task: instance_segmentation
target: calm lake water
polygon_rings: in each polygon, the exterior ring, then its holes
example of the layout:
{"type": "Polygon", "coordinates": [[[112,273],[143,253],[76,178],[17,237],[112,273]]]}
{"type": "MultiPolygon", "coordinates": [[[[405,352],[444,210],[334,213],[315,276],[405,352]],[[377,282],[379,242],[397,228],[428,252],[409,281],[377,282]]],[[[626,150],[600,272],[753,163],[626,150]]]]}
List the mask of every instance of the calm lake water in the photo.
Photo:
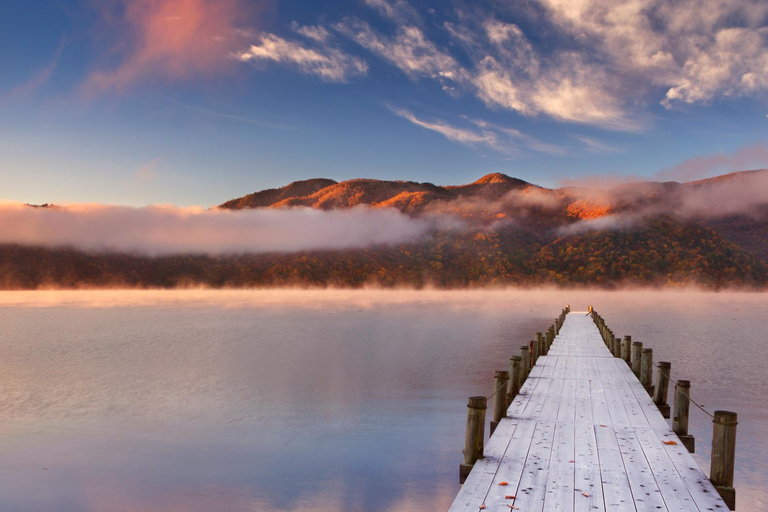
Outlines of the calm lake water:
{"type": "MultiPolygon", "coordinates": [[[[458,472],[464,433],[467,396],[491,392],[493,370],[505,369],[509,356],[534,333],[547,327],[567,302],[577,309],[593,304],[617,334],[626,334],[654,349],[654,360],[672,361],[672,377],[692,380],[692,396],[709,410],[726,409],[739,412],[736,485],[738,510],[768,510],[768,294],[676,292],[500,291],[477,292],[387,291],[183,291],[11,292],[0,292],[0,503],[1,511],[331,511],[404,511],[448,509],[458,489],[458,472]]],[[[691,430],[696,437],[697,459],[708,473],[711,419],[692,407],[691,430]]]]}

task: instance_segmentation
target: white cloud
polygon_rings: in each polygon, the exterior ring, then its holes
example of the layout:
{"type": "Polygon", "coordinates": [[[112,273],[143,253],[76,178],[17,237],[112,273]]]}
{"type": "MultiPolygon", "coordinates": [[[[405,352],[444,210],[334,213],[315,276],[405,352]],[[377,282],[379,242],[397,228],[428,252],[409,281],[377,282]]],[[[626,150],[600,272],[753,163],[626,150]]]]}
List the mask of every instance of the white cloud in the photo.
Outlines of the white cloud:
{"type": "Polygon", "coordinates": [[[449,54],[441,50],[431,41],[427,39],[420,28],[413,26],[402,26],[398,28],[396,35],[390,37],[379,33],[372,29],[368,23],[355,18],[345,18],[339,23],[335,25],[336,30],[348,37],[372,53],[388,61],[413,79],[422,76],[435,78],[442,81],[446,80],[455,81],[464,73],[454,58],[449,54]]]}
{"type": "Polygon", "coordinates": [[[397,25],[392,33],[386,33],[355,17],[346,17],[331,26],[293,26],[294,30],[313,43],[309,47],[268,34],[239,57],[249,60],[269,60],[286,63],[329,82],[341,82],[368,72],[364,60],[345,54],[330,43],[333,38],[331,28],[402,71],[412,80],[428,78],[437,81],[448,95],[473,94],[492,109],[510,110],[529,117],[542,115],[560,121],[628,131],[644,130],[646,124],[641,110],[647,101],[660,102],[670,108],[679,103],[702,103],[721,97],[763,94],[768,90],[768,3],[763,0],[611,0],[533,0],[543,8],[515,10],[515,17],[525,22],[518,25],[505,18],[501,10],[491,11],[480,7],[454,11],[453,17],[434,25],[425,24],[419,14],[406,0],[364,0],[367,5],[397,25]],[[546,45],[529,38],[520,26],[529,26],[545,35],[546,45]],[[439,46],[429,34],[437,28],[451,43],[439,46]]]}
{"type": "Polygon", "coordinates": [[[749,95],[768,89],[768,2],[761,0],[687,0],[676,2],[661,0],[619,0],[608,2],[597,0],[539,0],[548,10],[555,25],[561,30],[585,41],[584,52],[595,52],[609,58],[612,72],[633,78],[640,83],[665,88],[666,92],[663,102],[668,107],[678,102],[692,103],[705,102],[721,96],[749,95]]]}
{"type": "MultiPolygon", "coordinates": [[[[498,107],[515,111],[527,116],[544,114],[561,121],[589,124],[625,130],[638,130],[642,124],[627,115],[620,101],[609,90],[611,81],[599,68],[589,64],[573,53],[561,55],[557,61],[542,64],[527,49],[510,56],[506,51],[506,59],[487,56],[477,63],[471,81],[479,98],[490,107],[498,107]]],[[[514,38],[519,39],[522,33],[516,33],[514,38]]]]}
{"type": "Polygon", "coordinates": [[[368,69],[367,63],[363,59],[344,53],[339,49],[324,43],[323,34],[317,27],[295,27],[296,31],[322,44],[312,47],[308,47],[293,41],[289,41],[273,34],[266,33],[261,35],[258,44],[253,44],[247,50],[235,55],[240,61],[271,61],[293,66],[306,74],[313,75],[326,82],[346,82],[353,77],[365,75],[368,69]]]}

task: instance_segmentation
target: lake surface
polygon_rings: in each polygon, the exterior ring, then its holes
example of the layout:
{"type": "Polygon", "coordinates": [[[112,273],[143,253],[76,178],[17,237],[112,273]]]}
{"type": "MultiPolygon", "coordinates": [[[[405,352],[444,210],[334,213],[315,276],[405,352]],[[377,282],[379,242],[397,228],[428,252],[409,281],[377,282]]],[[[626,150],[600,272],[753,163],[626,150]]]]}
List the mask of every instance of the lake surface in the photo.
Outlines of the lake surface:
{"type": "MultiPolygon", "coordinates": [[[[448,509],[458,489],[458,470],[463,444],[467,396],[491,393],[493,370],[506,368],[508,358],[536,332],[547,328],[566,302],[579,309],[593,304],[616,334],[629,334],[654,350],[654,360],[672,362],[672,377],[692,380],[692,397],[710,410],[725,409],[739,412],[736,485],[738,510],[768,510],[768,295],[747,293],[534,291],[440,292],[432,291],[181,291],[0,292],[0,511],[153,511],[404,511],[448,509]]],[[[711,420],[692,406],[690,431],[696,436],[696,458],[708,473],[711,420]]]]}

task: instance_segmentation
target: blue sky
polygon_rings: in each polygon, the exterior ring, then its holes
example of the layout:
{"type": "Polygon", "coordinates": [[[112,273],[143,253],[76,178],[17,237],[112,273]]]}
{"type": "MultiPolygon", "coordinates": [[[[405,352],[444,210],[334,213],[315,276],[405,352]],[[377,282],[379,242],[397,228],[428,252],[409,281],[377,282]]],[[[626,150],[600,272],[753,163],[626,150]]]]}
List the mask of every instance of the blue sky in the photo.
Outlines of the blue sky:
{"type": "Polygon", "coordinates": [[[254,191],[312,177],[401,179],[448,184],[467,183],[489,172],[501,172],[545,186],[604,177],[685,179],[768,165],[768,2],[753,0],[686,0],[669,5],[661,0],[564,0],[411,2],[396,0],[246,2],[234,0],[10,1],[0,5],[0,168],[4,199],[26,202],[211,205],[254,191]]]}

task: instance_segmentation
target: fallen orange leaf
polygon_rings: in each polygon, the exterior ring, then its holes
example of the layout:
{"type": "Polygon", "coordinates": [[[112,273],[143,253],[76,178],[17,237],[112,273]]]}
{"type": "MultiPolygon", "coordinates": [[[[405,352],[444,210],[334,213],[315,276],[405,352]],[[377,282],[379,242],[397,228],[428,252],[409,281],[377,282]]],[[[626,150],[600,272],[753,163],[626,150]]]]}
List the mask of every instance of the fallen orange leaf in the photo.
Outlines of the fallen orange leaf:
{"type": "Polygon", "coordinates": [[[675,441],[671,441],[663,440],[662,442],[667,445],[677,445],[677,442],[675,441]]]}
{"type": "Polygon", "coordinates": [[[608,427],[606,425],[602,424],[599,425],[602,427],[608,427]]]}
{"type": "Polygon", "coordinates": [[[575,463],[575,460],[569,460],[569,463],[575,463]]]}
{"type": "Polygon", "coordinates": [[[483,504],[479,507],[481,510],[486,508],[486,506],[487,505],[483,504]]]}
{"type": "Polygon", "coordinates": [[[506,494],[505,499],[516,499],[516,496],[514,495],[507,495],[506,494]]]}
{"type": "Polygon", "coordinates": [[[497,484],[500,486],[504,486],[508,485],[508,482],[504,481],[497,484]]]}
{"type": "Polygon", "coordinates": [[[583,496],[587,497],[591,496],[588,493],[583,491],[582,494],[583,496]]]}

